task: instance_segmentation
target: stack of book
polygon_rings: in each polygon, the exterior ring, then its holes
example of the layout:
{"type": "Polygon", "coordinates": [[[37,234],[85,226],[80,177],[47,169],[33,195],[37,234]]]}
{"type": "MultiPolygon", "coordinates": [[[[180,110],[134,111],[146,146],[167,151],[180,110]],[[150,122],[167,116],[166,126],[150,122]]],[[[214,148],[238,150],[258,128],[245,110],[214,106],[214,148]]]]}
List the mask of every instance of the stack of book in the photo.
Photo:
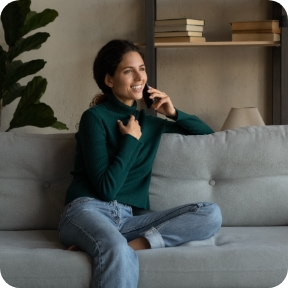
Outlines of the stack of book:
{"type": "Polygon", "coordinates": [[[205,22],[204,20],[191,19],[183,18],[178,19],[171,19],[155,20],[155,43],[176,42],[204,42],[207,40],[203,36],[203,29],[205,22]]]}
{"type": "Polygon", "coordinates": [[[231,22],[232,37],[232,41],[280,41],[280,35],[281,31],[279,25],[279,21],[275,20],[268,20],[264,21],[260,21],[240,22],[231,22]]]}

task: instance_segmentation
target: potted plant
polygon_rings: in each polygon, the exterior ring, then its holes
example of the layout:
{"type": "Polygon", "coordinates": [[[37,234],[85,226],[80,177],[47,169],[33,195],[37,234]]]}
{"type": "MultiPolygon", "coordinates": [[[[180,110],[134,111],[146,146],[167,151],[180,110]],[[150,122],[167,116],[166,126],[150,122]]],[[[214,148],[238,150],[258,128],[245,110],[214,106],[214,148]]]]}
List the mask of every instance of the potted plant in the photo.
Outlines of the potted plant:
{"type": "Polygon", "coordinates": [[[45,92],[47,85],[47,80],[39,76],[35,76],[26,86],[20,85],[19,80],[29,75],[32,75],[43,69],[46,63],[43,59],[32,60],[24,63],[20,60],[15,60],[15,58],[27,51],[39,49],[44,42],[48,39],[50,33],[42,32],[38,32],[32,35],[30,32],[53,22],[58,15],[57,11],[50,9],[46,9],[39,13],[30,10],[31,0],[20,0],[12,2],[5,6],[1,14],[1,20],[5,35],[5,41],[9,47],[6,52],[0,45],[0,117],[1,115],[1,109],[15,100],[15,99],[20,98],[19,102],[9,126],[9,128],[5,131],[29,125],[39,127],[52,127],[58,129],[68,129],[66,125],[58,121],[51,107],[39,101],[45,92]],[[24,38],[29,32],[29,36],[24,38]]]}

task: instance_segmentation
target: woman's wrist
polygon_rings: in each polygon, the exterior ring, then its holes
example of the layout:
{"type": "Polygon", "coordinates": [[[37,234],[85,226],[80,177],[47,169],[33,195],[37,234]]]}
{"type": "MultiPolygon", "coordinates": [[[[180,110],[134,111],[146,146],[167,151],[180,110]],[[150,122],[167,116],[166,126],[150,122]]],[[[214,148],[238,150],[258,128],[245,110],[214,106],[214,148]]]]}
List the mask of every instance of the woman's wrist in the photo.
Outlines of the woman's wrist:
{"type": "Polygon", "coordinates": [[[174,107],[174,113],[169,114],[171,115],[167,115],[165,116],[173,120],[177,120],[178,116],[178,113],[176,109],[174,107]]]}

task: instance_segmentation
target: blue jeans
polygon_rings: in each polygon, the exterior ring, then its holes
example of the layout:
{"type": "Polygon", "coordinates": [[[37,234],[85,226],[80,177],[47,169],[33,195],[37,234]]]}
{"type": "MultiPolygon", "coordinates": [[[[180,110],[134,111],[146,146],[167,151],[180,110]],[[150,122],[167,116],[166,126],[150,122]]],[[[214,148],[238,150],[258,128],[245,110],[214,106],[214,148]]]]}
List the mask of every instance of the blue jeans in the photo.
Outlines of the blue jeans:
{"type": "Polygon", "coordinates": [[[59,235],[63,244],[67,246],[76,245],[81,249],[90,255],[93,259],[93,266],[92,287],[121,288],[136,288],[138,283],[139,271],[139,265],[137,255],[135,251],[126,244],[128,242],[142,236],[148,240],[152,249],[178,246],[187,242],[195,240],[204,240],[214,235],[221,226],[222,218],[220,209],[217,204],[205,202],[185,205],[159,212],[152,212],[134,216],[141,210],[135,209],[133,214],[132,206],[121,204],[116,201],[106,202],[97,199],[86,197],[81,197],[66,205],[63,212],[59,226],[59,235]]]}

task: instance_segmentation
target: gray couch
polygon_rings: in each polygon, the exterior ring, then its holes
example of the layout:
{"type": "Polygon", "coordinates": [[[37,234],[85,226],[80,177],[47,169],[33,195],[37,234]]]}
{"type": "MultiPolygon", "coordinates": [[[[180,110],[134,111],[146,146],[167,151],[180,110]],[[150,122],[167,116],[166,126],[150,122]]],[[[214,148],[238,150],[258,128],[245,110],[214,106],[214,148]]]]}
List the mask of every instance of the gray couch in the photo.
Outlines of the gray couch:
{"type": "MultiPolygon", "coordinates": [[[[186,287],[193,288],[274,287],[281,283],[287,274],[288,259],[288,125],[244,128],[202,136],[185,136],[173,134],[163,134],[153,168],[153,174],[150,190],[151,210],[156,211],[190,202],[205,201],[215,202],[221,207],[223,216],[223,226],[214,237],[204,241],[190,242],[179,247],[139,251],[140,271],[139,288],[175,288],[186,287]]],[[[75,149],[74,134],[52,134],[44,135],[4,132],[0,134],[0,269],[4,279],[12,286],[20,288],[58,288],[89,287],[91,276],[91,258],[82,251],[69,251],[59,242],[57,230],[58,221],[63,207],[65,192],[71,180],[70,172],[73,168],[75,149]]]]}

